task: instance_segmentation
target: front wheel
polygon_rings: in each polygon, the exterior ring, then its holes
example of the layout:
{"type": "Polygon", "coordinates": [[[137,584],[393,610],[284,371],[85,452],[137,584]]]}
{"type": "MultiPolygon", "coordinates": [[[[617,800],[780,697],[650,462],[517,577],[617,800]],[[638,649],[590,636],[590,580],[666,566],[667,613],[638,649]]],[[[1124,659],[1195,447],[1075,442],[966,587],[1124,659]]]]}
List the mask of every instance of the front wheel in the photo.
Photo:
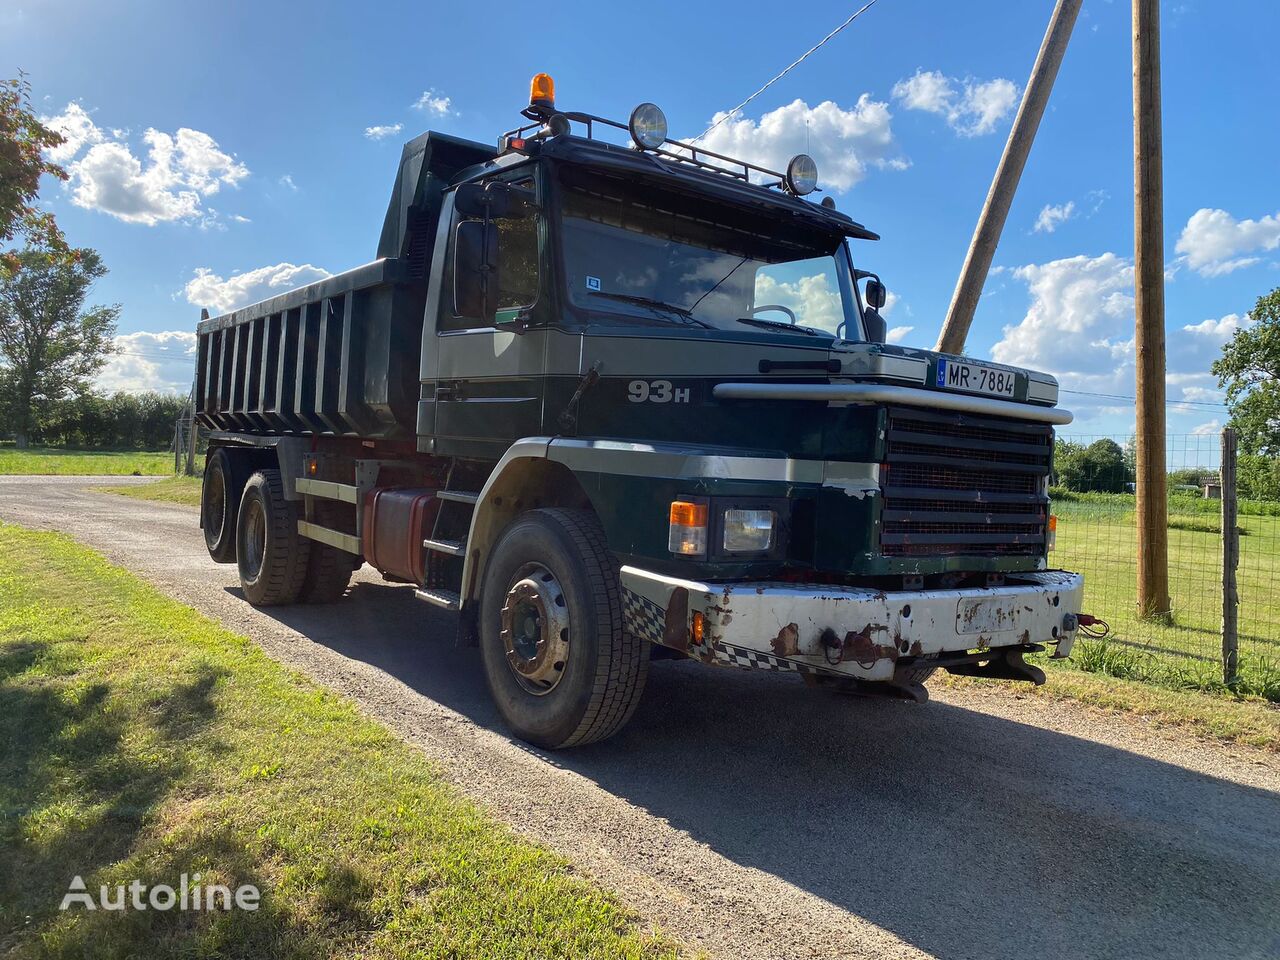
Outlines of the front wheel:
{"type": "Polygon", "coordinates": [[[648,673],[648,643],[624,633],[618,568],[597,519],[587,511],[541,508],[522,515],[500,536],[488,563],[480,599],[480,646],[487,683],[501,715],[518,737],[551,750],[598,741],[613,735],[627,722],[637,706],[648,673]]]}

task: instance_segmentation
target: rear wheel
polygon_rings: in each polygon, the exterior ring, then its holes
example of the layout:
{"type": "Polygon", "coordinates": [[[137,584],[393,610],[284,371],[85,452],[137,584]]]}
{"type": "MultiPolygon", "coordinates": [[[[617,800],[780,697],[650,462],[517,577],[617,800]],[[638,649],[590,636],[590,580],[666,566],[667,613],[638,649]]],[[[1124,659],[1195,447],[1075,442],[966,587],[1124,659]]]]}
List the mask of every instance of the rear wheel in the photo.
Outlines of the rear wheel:
{"type": "Polygon", "coordinates": [[[245,486],[237,519],[237,560],[241,584],[247,599],[256,606],[288,604],[298,600],[307,570],[311,542],[297,533],[298,510],[296,502],[285,500],[279,470],[263,470],[254,474],[245,486]]]}
{"type": "Polygon", "coordinates": [[[232,563],[236,561],[236,535],[239,504],[248,475],[248,468],[242,456],[234,456],[224,448],[219,447],[209,454],[202,483],[201,508],[201,523],[208,552],[213,560],[220,563],[232,563]]]}
{"type": "MultiPolygon", "coordinates": [[[[310,541],[307,568],[299,598],[302,602],[316,604],[332,603],[342,598],[348,588],[353,571],[360,565],[361,559],[347,552],[317,541],[310,541]]],[[[320,525],[332,528],[340,528],[337,505],[320,501],[316,503],[316,520],[320,525]]]]}
{"type": "Polygon", "coordinates": [[[648,672],[648,643],[623,632],[619,571],[597,519],[587,511],[542,508],[519,517],[500,537],[487,566],[479,610],[482,659],[489,689],[505,721],[519,737],[542,747],[561,748],[606,739],[624,726],[638,704],[648,672]]]}

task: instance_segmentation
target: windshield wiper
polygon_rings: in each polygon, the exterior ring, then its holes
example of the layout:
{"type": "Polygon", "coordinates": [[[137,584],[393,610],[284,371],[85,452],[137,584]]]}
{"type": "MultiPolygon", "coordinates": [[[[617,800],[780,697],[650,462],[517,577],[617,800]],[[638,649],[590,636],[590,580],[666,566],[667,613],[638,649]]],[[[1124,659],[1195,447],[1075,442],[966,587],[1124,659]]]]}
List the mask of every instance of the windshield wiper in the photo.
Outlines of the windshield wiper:
{"type": "Polygon", "coordinates": [[[818,336],[820,331],[780,321],[765,320],[756,318],[737,318],[740,323],[759,326],[770,329],[778,329],[789,332],[799,332],[809,336],[818,336]]]}
{"type": "Polygon", "coordinates": [[[598,291],[591,291],[591,295],[612,299],[647,307],[654,311],[656,315],[668,320],[673,315],[682,319],[686,322],[705,328],[712,329],[712,325],[695,317],[689,309],[645,296],[598,291]]]}

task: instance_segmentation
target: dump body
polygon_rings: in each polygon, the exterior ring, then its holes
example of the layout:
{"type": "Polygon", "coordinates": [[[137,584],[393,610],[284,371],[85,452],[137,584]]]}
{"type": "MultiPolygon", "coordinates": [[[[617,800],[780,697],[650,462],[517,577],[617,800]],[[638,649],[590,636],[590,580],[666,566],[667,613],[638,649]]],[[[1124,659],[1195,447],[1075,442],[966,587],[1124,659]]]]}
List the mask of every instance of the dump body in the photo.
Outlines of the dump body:
{"type": "Polygon", "coordinates": [[[442,192],[457,171],[492,158],[493,150],[482,145],[431,132],[405,145],[374,262],[199,324],[195,413],[208,428],[268,435],[332,434],[384,439],[412,437],[415,429],[428,268],[437,231],[442,192]]]}

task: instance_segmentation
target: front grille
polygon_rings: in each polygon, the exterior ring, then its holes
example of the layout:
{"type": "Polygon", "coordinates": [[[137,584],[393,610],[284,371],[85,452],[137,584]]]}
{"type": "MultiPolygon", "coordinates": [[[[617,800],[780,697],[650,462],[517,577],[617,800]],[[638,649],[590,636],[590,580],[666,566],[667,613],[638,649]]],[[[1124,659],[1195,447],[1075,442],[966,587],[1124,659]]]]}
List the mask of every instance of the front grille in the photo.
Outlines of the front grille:
{"type": "Polygon", "coordinates": [[[942,414],[898,408],[890,409],[881,479],[883,503],[880,545],[884,556],[1036,556],[1044,551],[1048,508],[1045,484],[1052,460],[1053,430],[1047,425],[958,414],[942,414]]]}

